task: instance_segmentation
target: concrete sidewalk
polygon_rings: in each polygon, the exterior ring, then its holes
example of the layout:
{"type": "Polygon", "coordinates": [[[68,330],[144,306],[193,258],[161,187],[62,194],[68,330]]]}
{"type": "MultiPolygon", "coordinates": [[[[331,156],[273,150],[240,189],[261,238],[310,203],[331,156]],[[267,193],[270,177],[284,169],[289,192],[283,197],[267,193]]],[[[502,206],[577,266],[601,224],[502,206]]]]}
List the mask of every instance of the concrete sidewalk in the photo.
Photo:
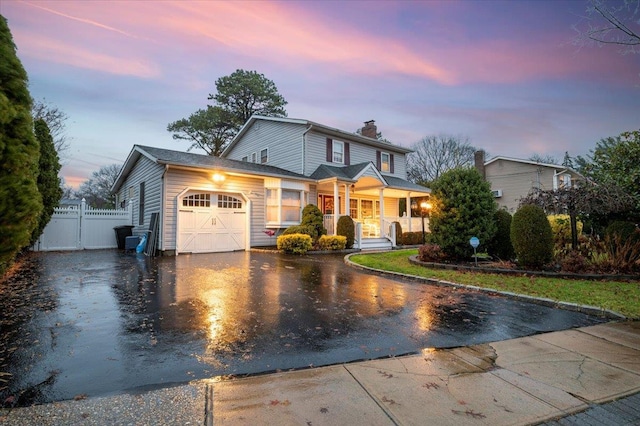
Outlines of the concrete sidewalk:
{"type": "Polygon", "coordinates": [[[444,350],[426,350],[416,355],[266,375],[236,380],[208,380],[134,395],[130,394],[63,402],[32,407],[0,411],[0,424],[23,425],[130,425],[222,424],[271,425],[474,425],[585,424],[640,424],[640,410],[624,404],[614,410],[596,410],[599,418],[587,415],[603,403],[640,392],[640,322],[620,322],[550,333],[469,347],[444,350]],[[553,420],[573,415],[559,422],[553,420]]]}

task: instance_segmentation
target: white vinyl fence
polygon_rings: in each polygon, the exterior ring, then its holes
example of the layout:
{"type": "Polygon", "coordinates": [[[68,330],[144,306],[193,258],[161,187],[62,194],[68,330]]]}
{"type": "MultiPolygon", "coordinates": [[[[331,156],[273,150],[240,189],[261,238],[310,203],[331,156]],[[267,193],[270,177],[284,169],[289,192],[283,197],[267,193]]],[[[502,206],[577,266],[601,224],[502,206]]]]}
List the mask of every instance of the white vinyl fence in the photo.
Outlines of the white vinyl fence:
{"type": "Polygon", "coordinates": [[[130,205],[128,209],[94,209],[86,205],[84,198],[80,206],[62,207],[56,208],[50,221],[45,228],[43,233],[33,247],[33,251],[74,250],[116,248],[117,242],[114,227],[132,224],[132,210],[130,205]]]}

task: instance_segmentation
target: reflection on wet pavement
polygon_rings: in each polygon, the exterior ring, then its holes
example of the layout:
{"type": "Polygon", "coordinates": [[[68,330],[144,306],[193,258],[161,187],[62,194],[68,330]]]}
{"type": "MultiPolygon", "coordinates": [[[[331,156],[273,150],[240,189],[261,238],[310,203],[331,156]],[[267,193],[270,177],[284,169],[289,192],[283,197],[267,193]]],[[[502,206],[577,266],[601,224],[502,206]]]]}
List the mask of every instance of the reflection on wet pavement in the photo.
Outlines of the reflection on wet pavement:
{"type": "Polygon", "coordinates": [[[7,388],[0,391],[4,406],[59,400],[182,383],[192,379],[223,375],[241,375],[316,366],[411,353],[427,347],[452,347],[501,340],[540,332],[589,325],[602,321],[598,318],[458,289],[444,288],[407,281],[393,280],[353,269],[343,264],[342,255],[300,256],[242,252],[155,258],[113,251],[34,254],[17,280],[36,280],[42,296],[51,299],[18,326],[21,345],[10,354],[8,368],[12,375],[7,388]]]}

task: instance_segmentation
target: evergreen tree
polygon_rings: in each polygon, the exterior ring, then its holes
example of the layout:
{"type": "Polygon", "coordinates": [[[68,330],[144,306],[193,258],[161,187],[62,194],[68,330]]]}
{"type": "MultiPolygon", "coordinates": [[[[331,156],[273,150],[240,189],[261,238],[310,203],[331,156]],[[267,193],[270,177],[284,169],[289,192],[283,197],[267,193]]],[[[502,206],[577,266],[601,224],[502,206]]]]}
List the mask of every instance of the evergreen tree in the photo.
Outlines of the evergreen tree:
{"type": "Polygon", "coordinates": [[[473,249],[468,241],[475,235],[480,241],[480,250],[486,249],[487,244],[493,237],[496,231],[494,216],[497,207],[489,185],[475,168],[458,168],[447,171],[434,181],[432,188],[433,209],[430,219],[430,226],[432,234],[432,242],[438,244],[447,256],[457,259],[464,259],[473,255],[473,249]]]}
{"type": "Polygon", "coordinates": [[[38,142],[34,135],[31,114],[31,99],[28,89],[28,77],[16,53],[16,49],[6,19],[0,15],[0,80],[0,242],[0,272],[4,270],[20,250],[29,244],[32,232],[37,225],[42,207],[42,200],[37,187],[39,152],[38,142]]]}
{"type": "Polygon", "coordinates": [[[37,181],[38,189],[42,197],[43,205],[43,209],[39,217],[37,226],[32,233],[31,242],[31,246],[35,243],[42,233],[45,227],[49,222],[53,214],[54,210],[58,205],[63,192],[58,175],[61,167],[54,140],[44,119],[36,119],[34,127],[36,139],[39,141],[40,149],[39,172],[37,181]]]}

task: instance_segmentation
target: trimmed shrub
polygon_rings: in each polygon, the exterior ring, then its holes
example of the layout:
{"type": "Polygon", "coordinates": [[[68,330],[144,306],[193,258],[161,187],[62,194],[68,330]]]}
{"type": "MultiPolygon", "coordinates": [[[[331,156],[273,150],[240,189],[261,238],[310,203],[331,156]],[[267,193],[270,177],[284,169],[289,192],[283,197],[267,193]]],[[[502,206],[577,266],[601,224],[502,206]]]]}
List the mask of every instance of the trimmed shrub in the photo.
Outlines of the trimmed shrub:
{"type": "Polygon", "coordinates": [[[423,243],[423,236],[422,232],[403,232],[401,237],[402,245],[418,245],[423,243]]]}
{"type": "MultiPolygon", "coordinates": [[[[571,243],[571,223],[570,216],[565,214],[559,214],[557,215],[550,215],[547,217],[550,223],[554,240],[554,242],[559,249],[571,243]]],[[[578,235],[582,234],[583,224],[581,221],[577,221],[576,226],[578,235]]]]}
{"type": "Polygon", "coordinates": [[[436,244],[425,244],[419,247],[419,259],[424,262],[437,262],[442,260],[446,257],[442,250],[440,246],[436,244]]]}
{"type": "Polygon", "coordinates": [[[349,216],[342,216],[338,219],[337,228],[337,235],[346,237],[346,248],[353,248],[355,237],[355,227],[353,219],[349,216]]]}
{"type": "Polygon", "coordinates": [[[525,205],[516,211],[512,219],[510,235],[517,259],[517,263],[525,267],[540,268],[551,261],[553,257],[553,238],[550,224],[542,208],[534,205],[525,205]]]}
{"type": "Polygon", "coordinates": [[[281,235],[277,237],[277,248],[284,251],[285,253],[294,254],[304,254],[312,248],[312,240],[310,236],[306,234],[291,234],[287,235],[281,235]]]}
{"type": "Polygon", "coordinates": [[[335,236],[331,236],[323,235],[318,240],[318,248],[321,250],[341,250],[345,249],[347,242],[347,237],[340,235],[335,236]]]}
{"type": "Polygon", "coordinates": [[[498,209],[494,215],[494,220],[496,224],[496,232],[491,240],[487,243],[487,252],[492,256],[502,260],[509,260],[513,259],[515,254],[511,240],[510,233],[512,218],[511,214],[507,211],[503,209],[498,209]]]}
{"type": "Polygon", "coordinates": [[[295,225],[287,228],[283,231],[281,235],[301,234],[305,234],[308,235],[313,238],[314,232],[315,234],[315,230],[313,227],[306,225],[295,225]]]}
{"type": "Polygon", "coordinates": [[[623,241],[633,236],[639,235],[636,232],[638,229],[635,224],[635,223],[627,221],[613,221],[606,227],[605,232],[605,237],[609,237],[620,236],[623,241]]]}
{"type": "Polygon", "coordinates": [[[302,210],[302,216],[301,225],[303,226],[307,225],[313,228],[313,233],[309,234],[312,238],[314,242],[321,236],[327,233],[323,223],[323,215],[319,208],[313,204],[309,204],[302,210]]]}
{"type": "Polygon", "coordinates": [[[392,223],[395,224],[395,236],[396,244],[398,245],[402,244],[402,235],[403,235],[402,231],[402,227],[400,223],[396,221],[392,223]]]}

